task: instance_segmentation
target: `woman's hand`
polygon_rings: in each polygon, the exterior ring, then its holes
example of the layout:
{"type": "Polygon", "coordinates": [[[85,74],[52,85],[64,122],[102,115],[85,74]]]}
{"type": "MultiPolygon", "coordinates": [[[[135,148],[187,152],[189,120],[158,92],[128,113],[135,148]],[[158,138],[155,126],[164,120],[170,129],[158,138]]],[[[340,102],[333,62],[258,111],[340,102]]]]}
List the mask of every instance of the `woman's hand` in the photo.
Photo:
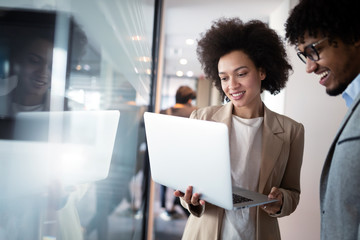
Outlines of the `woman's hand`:
{"type": "Polygon", "coordinates": [[[263,210],[269,214],[276,214],[280,212],[282,207],[283,201],[283,195],[281,191],[278,188],[274,187],[271,190],[271,191],[268,196],[269,199],[277,199],[278,201],[263,205],[262,208],[263,210]]]}
{"type": "Polygon", "coordinates": [[[174,196],[179,197],[181,197],[186,203],[190,205],[190,204],[194,206],[205,205],[205,201],[201,199],[200,200],[200,195],[201,194],[197,193],[192,194],[193,188],[192,186],[188,186],[185,192],[185,193],[180,192],[182,191],[177,190],[174,192],[174,196]]]}

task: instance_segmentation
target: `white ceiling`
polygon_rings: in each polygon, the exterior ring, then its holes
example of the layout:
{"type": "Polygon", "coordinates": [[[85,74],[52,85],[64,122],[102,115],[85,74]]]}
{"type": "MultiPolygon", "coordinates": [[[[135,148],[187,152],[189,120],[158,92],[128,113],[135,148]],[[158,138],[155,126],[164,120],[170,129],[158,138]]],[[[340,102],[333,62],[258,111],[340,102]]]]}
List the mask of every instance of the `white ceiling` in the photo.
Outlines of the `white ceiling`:
{"type": "Polygon", "coordinates": [[[204,31],[211,27],[211,22],[221,17],[238,17],[245,21],[253,19],[258,19],[268,23],[269,15],[285,0],[196,0],[164,0],[164,18],[165,40],[165,49],[164,74],[169,75],[175,75],[176,71],[181,70],[184,74],[188,71],[193,71],[195,77],[202,76],[201,68],[196,56],[196,41],[204,31]],[[195,43],[191,46],[184,44],[187,38],[195,39],[195,43]],[[182,65],[178,62],[182,58],[188,59],[187,65],[182,65]]]}

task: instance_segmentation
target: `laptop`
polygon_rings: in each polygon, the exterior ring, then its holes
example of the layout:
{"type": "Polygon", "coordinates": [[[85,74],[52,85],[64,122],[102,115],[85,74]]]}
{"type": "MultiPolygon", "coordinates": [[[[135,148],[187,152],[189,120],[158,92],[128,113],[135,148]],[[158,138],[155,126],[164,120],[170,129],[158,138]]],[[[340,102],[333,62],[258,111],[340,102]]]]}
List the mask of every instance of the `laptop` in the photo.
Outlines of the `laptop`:
{"type": "Polygon", "coordinates": [[[144,116],[145,127],[149,156],[151,174],[153,181],[171,188],[184,192],[188,186],[193,186],[193,192],[201,193],[201,199],[228,210],[251,207],[277,201],[269,199],[266,195],[260,193],[239,188],[233,188],[231,180],[230,158],[228,129],[226,125],[222,123],[179,117],[161,114],[146,112],[144,116]]]}
{"type": "Polygon", "coordinates": [[[0,173],[0,188],[3,197],[9,197],[43,192],[52,181],[58,181],[64,186],[69,186],[93,182],[104,179],[108,176],[120,115],[120,111],[74,111],[52,112],[22,112],[15,115],[12,125],[11,139],[0,139],[1,168],[0,173]]]}

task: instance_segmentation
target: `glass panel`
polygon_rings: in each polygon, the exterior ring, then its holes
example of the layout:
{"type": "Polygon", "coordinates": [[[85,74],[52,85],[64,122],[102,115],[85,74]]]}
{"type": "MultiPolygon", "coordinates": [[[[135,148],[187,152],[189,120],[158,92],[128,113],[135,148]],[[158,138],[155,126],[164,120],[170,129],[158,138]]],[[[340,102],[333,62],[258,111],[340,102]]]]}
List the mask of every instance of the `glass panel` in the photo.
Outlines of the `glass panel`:
{"type": "MultiPolygon", "coordinates": [[[[173,194],[174,190],[165,186],[155,183],[154,212],[154,231],[155,239],[161,240],[174,239],[181,239],[189,213],[186,209],[182,207],[179,198],[175,198],[173,194]]],[[[198,78],[182,77],[178,77],[174,75],[163,75],[162,84],[160,113],[171,114],[177,116],[189,117],[193,107],[197,106],[196,97],[195,99],[191,99],[188,92],[179,90],[182,86],[186,86],[192,89],[196,94],[198,85],[198,78]],[[178,102],[176,102],[176,93],[179,91],[178,102]],[[183,100],[192,100],[184,105],[183,100]]]]}
{"type": "Polygon", "coordinates": [[[143,191],[142,179],[145,148],[145,140],[142,116],[150,101],[151,48],[152,44],[154,0],[113,0],[105,1],[89,0],[65,1],[45,0],[37,1],[5,0],[0,3],[0,153],[0,240],[25,239],[90,239],[141,239],[143,231],[143,191]]]}

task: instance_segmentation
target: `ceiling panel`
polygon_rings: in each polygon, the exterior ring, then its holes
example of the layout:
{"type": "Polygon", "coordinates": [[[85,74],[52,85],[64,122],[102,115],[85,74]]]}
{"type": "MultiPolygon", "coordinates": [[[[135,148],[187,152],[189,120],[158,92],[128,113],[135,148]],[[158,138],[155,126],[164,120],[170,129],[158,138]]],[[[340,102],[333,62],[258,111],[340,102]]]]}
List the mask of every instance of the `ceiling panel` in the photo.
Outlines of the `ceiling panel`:
{"type": "Polygon", "coordinates": [[[185,44],[186,38],[199,39],[200,35],[210,27],[212,22],[217,19],[223,17],[240,17],[244,22],[253,19],[258,19],[268,23],[269,16],[284,0],[198,0],[165,0],[164,10],[165,50],[164,73],[168,75],[175,75],[176,71],[181,70],[185,72],[190,70],[194,72],[196,76],[202,75],[201,68],[196,56],[196,44],[189,46],[185,44]],[[188,64],[182,66],[179,62],[180,58],[187,58],[188,64]]]}

